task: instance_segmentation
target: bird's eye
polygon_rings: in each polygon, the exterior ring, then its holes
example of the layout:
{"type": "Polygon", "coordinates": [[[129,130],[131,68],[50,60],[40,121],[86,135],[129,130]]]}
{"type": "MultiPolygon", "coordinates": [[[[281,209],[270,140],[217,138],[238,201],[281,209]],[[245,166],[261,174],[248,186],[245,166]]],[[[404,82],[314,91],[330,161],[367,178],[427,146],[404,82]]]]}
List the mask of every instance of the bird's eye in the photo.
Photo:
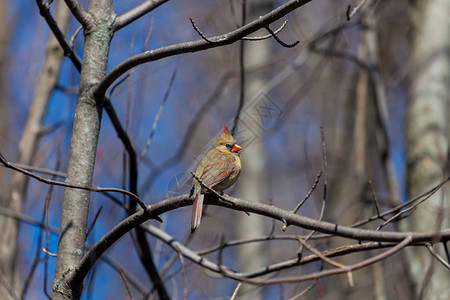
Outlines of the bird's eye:
{"type": "Polygon", "coordinates": [[[232,146],[229,144],[225,144],[226,147],[229,148],[232,146]]]}

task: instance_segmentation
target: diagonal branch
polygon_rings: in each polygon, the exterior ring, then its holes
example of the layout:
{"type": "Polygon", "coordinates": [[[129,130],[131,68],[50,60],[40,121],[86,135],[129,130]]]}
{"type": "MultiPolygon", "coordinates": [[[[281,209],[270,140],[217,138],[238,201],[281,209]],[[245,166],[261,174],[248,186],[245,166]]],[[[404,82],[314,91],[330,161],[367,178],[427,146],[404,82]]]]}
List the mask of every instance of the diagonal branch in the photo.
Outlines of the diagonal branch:
{"type": "Polygon", "coordinates": [[[113,25],[113,31],[115,32],[119,30],[125,26],[133,22],[148,13],[152,11],[169,0],[148,0],[143,3],[137,6],[136,7],[120,16],[117,17],[113,25]]]}
{"type": "Polygon", "coordinates": [[[137,196],[133,193],[129,191],[123,189],[115,188],[106,188],[91,186],[83,186],[71,184],[68,183],[44,178],[35,174],[31,172],[16,166],[10,163],[5,159],[0,152],[0,163],[4,165],[5,167],[21,173],[28,176],[33,178],[41,182],[48,184],[61,186],[65,187],[70,188],[95,192],[114,192],[121,193],[128,196],[140,205],[143,209],[147,209],[145,203],[137,196]]]}
{"type": "Polygon", "coordinates": [[[101,98],[114,81],[130,69],[141,64],[157,60],[168,57],[191,52],[195,52],[208,49],[231,44],[281,18],[290,12],[312,1],[313,0],[292,0],[275,9],[263,16],[233,31],[220,35],[208,38],[212,43],[202,39],[195,41],[181,43],[168,46],[138,54],[122,62],[109,72],[97,86],[94,91],[96,97],[101,98]]]}
{"type": "Polygon", "coordinates": [[[79,2],[80,1],[74,0],[64,0],[67,5],[72,13],[82,26],[85,28],[88,26],[91,21],[91,17],[89,15],[83,8],[79,2]]]}
{"type": "Polygon", "coordinates": [[[49,27],[55,36],[58,41],[64,52],[64,55],[68,57],[73,63],[79,72],[81,69],[81,61],[80,59],[72,47],[66,42],[64,34],[60,29],[57,24],[55,20],[52,16],[50,12],[49,4],[40,0],[36,0],[37,5],[39,9],[41,15],[46,21],[49,27]]]}
{"type": "Polygon", "coordinates": [[[266,285],[288,283],[294,283],[312,280],[317,279],[323,277],[346,273],[363,268],[367,266],[382,260],[394,254],[410,244],[411,244],[412,240],[412,236],[406,236],[400,243],[388,250],[380,254],[368,259],[343,268],[326,270],[325,271],[315,272],[300,276],[284,277],[265,280],[256,280],[252,279],[244,278],[226,269],[222,265],[222,274],[227,277],[240,281],[260,285],[266,285]]]}
{"type": "Polygon", "coordinates": [[[298,40],[291,44],[287,44],[280,39],[276,34],[276,33],[272,31],[268,25],[267,25],[263,27],[271,34],[278,43],[284,47],[288,48],[292,48],[296,46],[300,41],[298,41],[298,40]]]}
{"type": "MultiPolygon", "coordinates": [[[[414,244],[426,242],[431,242],[436,243],[450,240],[450,229],[445,229],[438,232],[384,232],[347,227],[294,214],[291,212],[267,204],[224,196],[228,201],[213,198],[205,196],[205,204],[215,205],[241,211],[246,211],[282,221],[285,220],[291,225],[347,238],[358,240],[401,243],[408,239],[408,244],[414,244]]],[[[166,212],[186,206],[192,205],[192,199],[190,199],[188,194],[170,198],[148,206],[146,210],[141,210],[130,216],[121,222],[99,240],[86,254],[70,276],[70,283],[81,282],[92,267],[105,251],[124,235],[134,228],[148,220],[166,212]]]]}

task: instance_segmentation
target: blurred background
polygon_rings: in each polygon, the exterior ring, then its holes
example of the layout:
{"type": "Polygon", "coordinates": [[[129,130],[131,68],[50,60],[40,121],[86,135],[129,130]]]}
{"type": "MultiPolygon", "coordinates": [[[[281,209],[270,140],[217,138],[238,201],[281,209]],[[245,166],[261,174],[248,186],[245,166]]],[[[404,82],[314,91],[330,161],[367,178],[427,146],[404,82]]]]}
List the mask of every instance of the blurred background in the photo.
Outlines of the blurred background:
{"type": "MultiPolygon", "coordinates": [[[[286,48],[272,38],[261,41],[248,41],[214,49],[171,57],[136,67],[108,95],[139,156],[138,196],[148,204],[189,192],[191,179],[189,175],[225,124],[233,129],[242,93],[244,101],[235,135],[237,141],[244,149],[242,153],[243,169],[240,179],[226,194],[269,204],[291,211],[309,191],[319,172],[325,170],[316,189],[297,213],[317,219],[322,209],[325,178],[327,186],[323,220],[348,225],[376,214],[368,180],[372,181],[380,210],[386,210],[425,191],[427,187],[442,180],[448,161],[448,86],[436,97],[445,101],[428,114],[444,132],[438,143],[441,171],[417,185],[408,180],[407,170],[415,161],[407,158],[408,147],[418,142],[407,143],[408,125],[420,122],[417,117],[406,118],[417,93],[414,73],[421,49],[417,44],[426,16],[421,15],[425,1],[368,1],[347,21],[348,14],[360,1],[323,0],[310,2],[270,26],[274,31],[287,20],[287,26],[277,35],[286,45],[301,41],[296,47],[286,48]],[[326,164],[320,126],[322,126],[326,144],[326,164]]],[[[31,139],[24,136],[45,67],[51,34],[34,1],[12,1],[0,0],[0,152],[10,161],[61,172],[66,171],[80,76],[70,59],[64,58],[56,82],[48,95],[34,147],[25,162],[19,151],[31,139]]],[[[232,31],[242,24],[242,1],[195,1],[169,1],[116,33],[111,46],[108,71],[131,55],[173,44],[201,39],[189,21],[189,16],[207,37],[232,31]]],[[[23,187],[23,206],[16,208],[10,206],[12,171],[0,167],[0,204],[22,214],[14,263],[14,286],[25,299],[43,299],[51,290],[56,258],[45,254],[41,248],[56,254],[58,236],[24,220],[24,215],[44,224],[45,202],[48,206],[48,226],[59,229],[64,188],[48,186],[30,178],[23,187]]],[[[199,250],[218,245],[222,236],[228,241],[273,235],[305,235],[310,231],[292,227],[283,232],[281,222],[215,206],[208,206],[196,235],[190,236],[190,207],[180,208],[160,216],[165,223],[147,222],[159,227],[181,242],[188,240],[190,249],[199,250]]],[[[414,275],[404,254],[398,254],[389,259],[355,273],[356,286],[351,289],[344,275],[321,279],[303,298],[308,299],[411,299],[414,289],[414,275]]],[[[130,235],[126,235],[106,253],[108,261],[101,260],[86,280],[83,299],[123,299],[129,297],[121,276],[111,265],[119,266],[133,281],[129,288],[138,300],[153,287],[138,258],[130,235]]],[[[127,157],[108,116],[103,114],[94,178],[96,186],[128,188],[127,157]]],[[[296,257],[299,244],[293,238],[226,248],[223,262],[235,271],[248,271],[296,257]]],[[[188,299],[224,299],[230,297],[238,283],[205,270],[186,260],[188,299]]],[[[127,216],[126,212],[102,194],[92,193],[89,224],[103,207],[86,244],[91,245],[127,216]]],[[[240,291],[239,299],[287,299],[299,293],[312,283],[259,286],[247,286],[240,291]]],[[[178,258],[162,276],[174,300],[182,298],[184,285],[178,258]]],[[[245,21],[250,23],[286,1],[247,1],[245,21]]],[[[157,268],[162,271],[175,252],[159,240],[149,237],[157,268]]],[[[298,275],[319,270],[322,263],[318,262],[268,276],[298,275]]],[[[80,24],[68,13],[58,24],[67,24],[67,41],[73,36],[80,24]]],[[[314,244],[320,251],[348,243],[344,239],[323,239],[314,244]]],[[[143,1],[115,1],[115,13],[120,15],[143,1]]],[[[344,263],[356,262],[379,253],[375,250],[337,259],[344,263]]],[[[82,31],[72,40],[76,53],[82,57],[84,37],[82,31]]],[[[444,73],[443,82],[448,82],[448,65],[438,62],[444,73]]],[[[409,135],[409,139],[424,137],[426,132],[409,135]]],[[[218,251],[206,256],[217,262],[218,251]]],[[[260,31],[251,36],[265,36],[268,31],[260,31]]],[[[126,203],[125,197],[116,193],[115,198],[126,203]]],[[[398,230],[401,224],[394,224],[387,230],[398,230]]],[[[1,224],[8,218],[2,209],[1,224]]],[[[89,1],[79,1],[86,10],[89,1]]],[[[375,229],[380,222],[365,227],[375,229]]],[[[448,218],[448,209],[441,217],[448,218]]]]}

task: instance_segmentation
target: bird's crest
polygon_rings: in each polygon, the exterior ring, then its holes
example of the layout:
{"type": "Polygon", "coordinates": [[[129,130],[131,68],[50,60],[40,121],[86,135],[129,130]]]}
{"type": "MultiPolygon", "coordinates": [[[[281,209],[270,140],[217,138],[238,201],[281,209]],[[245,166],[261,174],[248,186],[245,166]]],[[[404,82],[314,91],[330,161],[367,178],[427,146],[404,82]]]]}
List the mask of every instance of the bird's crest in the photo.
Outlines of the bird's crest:
{"type": "Polygon", "coordinates": [[[216,145],[219,144],[224,144],[222,145],[229,144],[234,144],[235,142],[235,140],[228,129],[226,125],[224,125],[223,132],[217,139],[216,141],[216,145]]]}
{"type": "Polygon", "coordinates": [[[224,123],[223,133],[226,135],[231,135],[230,131],[229,130],[225,124],[224,123]]]}

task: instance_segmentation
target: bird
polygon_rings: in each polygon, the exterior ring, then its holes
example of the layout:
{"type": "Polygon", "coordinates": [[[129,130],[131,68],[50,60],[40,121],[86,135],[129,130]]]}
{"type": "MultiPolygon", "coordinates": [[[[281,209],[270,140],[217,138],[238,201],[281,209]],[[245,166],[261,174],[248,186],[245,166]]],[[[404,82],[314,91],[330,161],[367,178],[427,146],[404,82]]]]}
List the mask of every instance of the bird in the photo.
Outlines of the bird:
{"type": "MultiPolygon", "coordinates": [[[[236,182],[241,172],[241,160],[239,151],[243,149],[240,145],[238,145],[225,124],[224,124],[223,132],[217,139],[214,146],[203,158],[199,164],[195,172],[195,176],[199,178],[207,186],[217,191],[222,191],[228,188],[236,182]]],[[[190,197],[195,196],[192,212],[191,225],[191,234],[199,227],[201,221],[204,195],[210,191],[201,185],[199,181],[194,177],[191,188],[190,197]]]]}

